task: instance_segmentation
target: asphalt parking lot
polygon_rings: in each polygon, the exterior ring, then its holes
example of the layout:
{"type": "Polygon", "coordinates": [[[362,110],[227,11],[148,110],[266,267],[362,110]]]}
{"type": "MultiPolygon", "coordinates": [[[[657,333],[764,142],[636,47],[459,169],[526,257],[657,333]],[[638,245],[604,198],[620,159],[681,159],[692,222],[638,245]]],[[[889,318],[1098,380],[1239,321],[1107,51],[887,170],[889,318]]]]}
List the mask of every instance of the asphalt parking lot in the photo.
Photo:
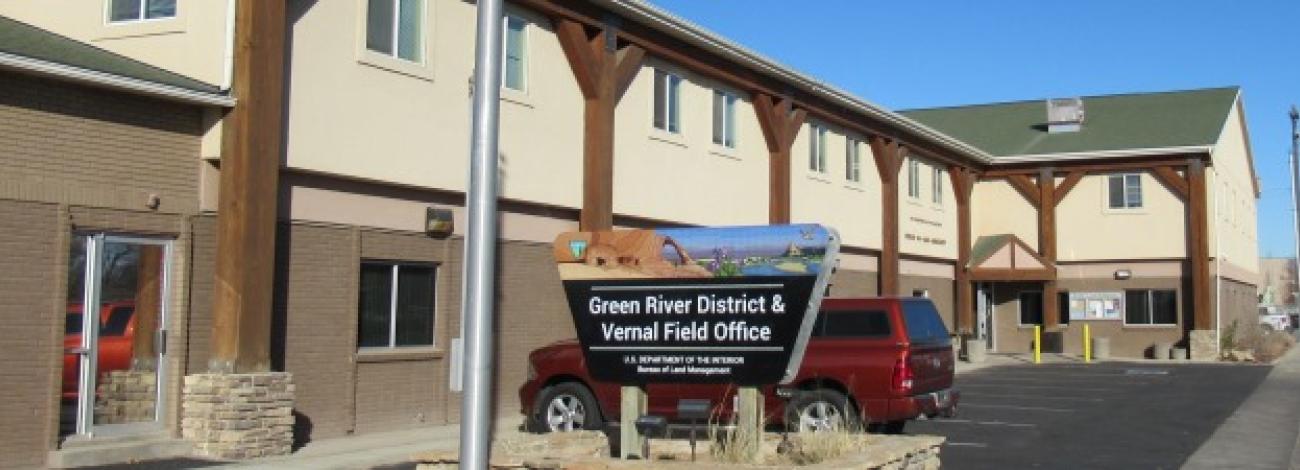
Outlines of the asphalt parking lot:
{"type": "Polygon", "coordinates": [[[954,419],[909,422],[906,433],[942,435],[949,438],[941,452],[944,468],[956,469],[1017,468],[1178,469],[1262,381],[1271,368],[1267,366],[1154,363],[1080,363],[996,366],[956,376],[956,388],[962,392],[959,415],[954,419]]]}

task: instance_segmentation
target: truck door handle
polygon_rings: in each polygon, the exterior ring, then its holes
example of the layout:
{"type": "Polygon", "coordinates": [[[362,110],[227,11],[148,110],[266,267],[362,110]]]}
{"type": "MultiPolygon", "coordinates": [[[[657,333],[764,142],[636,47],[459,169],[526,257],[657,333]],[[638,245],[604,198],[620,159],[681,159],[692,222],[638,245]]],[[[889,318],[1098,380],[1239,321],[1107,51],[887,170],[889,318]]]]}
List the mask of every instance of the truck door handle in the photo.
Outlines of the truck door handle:
{"type": "Polygon", "coordinates": [[[85,355],[89,353],[88,348],[80,347],[73,348],[65,348],[65,354],[72,354],[85,355]]]}

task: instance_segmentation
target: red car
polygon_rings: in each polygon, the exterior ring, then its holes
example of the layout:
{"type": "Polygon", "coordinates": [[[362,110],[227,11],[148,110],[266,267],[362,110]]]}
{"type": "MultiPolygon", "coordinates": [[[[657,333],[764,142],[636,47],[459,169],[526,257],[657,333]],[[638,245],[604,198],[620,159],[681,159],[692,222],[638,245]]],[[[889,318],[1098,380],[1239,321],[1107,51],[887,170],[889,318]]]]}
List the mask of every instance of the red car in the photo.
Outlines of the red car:
{"type": "MultiPolygon", "coordinates": [[[[128,369],[131,365],[135,319],[135,303],[131,301],[103,303],[100,310],[100,335],[98,345],[98,354],[97,375],[101,378],[111,371],[128,369]]],[[[83,306],[79,302],[67,306],[64,346],[65,351],[64,358],[62,397],[66,400],[74,400],[78,397],[79,383],[79,363],[80,355],[72,351],[81,347],[83,318],[83,306]]]]}
{"type": "MultiPolygon", "coordinates": [[[[953,389],[954,359],[950,336],[931,300],[923,298],[856,298],[852,299],[825,299],[797,377],[786,387],[793,390],[788,407],[777,397],[775,385],[762,387],[767,422],[802,431],[816,431],[864,425],[871,431],[900,433],[907,421],[921,417],[954,416],[960,394],[953,389]]],[[[521,406],[531,428],[543,432],[599,429],[619,416],[620,392],[618,384],[592,380],[587,371],[581,347],[576,340],[566,340],[534,350],[529,357],[529,378],[519,391],[521,406]]],[[[724,422],[731,418],[736,387],[728,384],[648,384],[648,413],[676,420],[677,404],[680,399],[710,399],[714,421],[724,422]]]]}

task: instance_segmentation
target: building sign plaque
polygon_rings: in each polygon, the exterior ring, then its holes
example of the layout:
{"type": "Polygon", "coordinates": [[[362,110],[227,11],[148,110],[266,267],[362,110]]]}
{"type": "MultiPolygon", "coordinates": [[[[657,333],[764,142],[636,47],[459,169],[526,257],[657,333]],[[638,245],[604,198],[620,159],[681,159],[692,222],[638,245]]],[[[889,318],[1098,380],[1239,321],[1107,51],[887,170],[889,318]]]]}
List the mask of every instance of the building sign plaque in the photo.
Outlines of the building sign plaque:
{"type": "Polygon", "coordinates": [[[662,383],[727,383],[756,385],[790,381],[797,372],[807,340],[837,255],[840,241],[834,230],[815,224],[794,225],[573,232],[561,234],[552,247],[590,373],[595,379],[627,384],[662,383]]]}

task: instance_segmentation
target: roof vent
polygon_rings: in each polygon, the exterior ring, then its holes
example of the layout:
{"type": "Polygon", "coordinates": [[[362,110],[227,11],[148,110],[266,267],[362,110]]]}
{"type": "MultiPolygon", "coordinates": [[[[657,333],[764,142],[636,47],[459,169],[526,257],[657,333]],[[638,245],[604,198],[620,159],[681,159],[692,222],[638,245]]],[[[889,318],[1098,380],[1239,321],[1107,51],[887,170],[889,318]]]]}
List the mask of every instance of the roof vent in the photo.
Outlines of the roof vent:
{"type": "Polygon", "coordinates": [[[1048,122],[1048,133],[1079,132],[1085,116],[1082,98],[1075,98],[1064,98],[1050,99],[1046,102],[1048,122]]]}

